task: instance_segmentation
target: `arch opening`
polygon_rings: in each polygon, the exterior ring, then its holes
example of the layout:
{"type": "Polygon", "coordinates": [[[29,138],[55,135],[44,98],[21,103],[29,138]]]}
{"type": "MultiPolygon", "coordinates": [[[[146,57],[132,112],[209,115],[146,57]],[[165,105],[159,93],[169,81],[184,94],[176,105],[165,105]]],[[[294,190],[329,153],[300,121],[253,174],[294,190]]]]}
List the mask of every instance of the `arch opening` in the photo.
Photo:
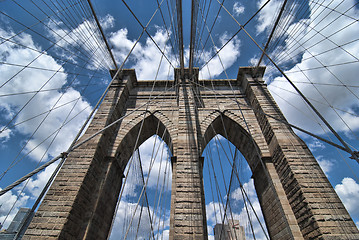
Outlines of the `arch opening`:
{"type": "Polygon", "coordinates": [[[267,239],[268,234],[252,177],[252,172],[246,160],[240,151],[228,140],[220,134],[216,134],[208,143],[202,154],[204,158],[203,176],[206,205],[206,213],[209,238],[219,239],[220,235],[225,240],[227,236],[233,239],[254,239],[253,233],[256,239],[267,239]]]}
{"type": "Polygon", "coordinates": [[[121,162],[123,175],[122,186],[119,192],[111,230],[109,234],[110,239],[146,239],[161,237],[168,238],[169,230],[170,207],[171,197],[172,169],[171,167],[172,145],[170,134],[162,122],[156,116],[151,115],[141,120],[133,127],[126,134],[117,148],[115,158],[121,162]]]}
{"type": "MultiPolygon", "coordinates": [[[[234,120],[226,115],[224,114],[220,114],[208,125],[204,134],[204,139],[203,150],[207,146],[212,139],[219,134],[225,138],[239,150],[247,161],[250,168],[252,172],[254,172],[259,163],[260,159],[262,156],[262,151],[267,149],[260,148],[259,145],[264,142],[264,139],[261,139],[259,134],[255,134],[258,136],[255,138],[252,137],[253,132],[249,133],[244,129],[245,123],[240,119],[234,120]]],[[[252,127],[251,131],[255,131],[252,127]]]]}
{"type": "Polygon", "coordinates": [[[253,135],[257,131],[248,124],[251,134],[245,129],[245,124],[241,118],[232,118],[225,113],[221,113],[208,125],[204,134],[204,144],[202,156],[204,157],[204,167],[203,171],[208,228],[209,236],[216,234],[219,237],[224,237],[223,232],[228,231],[233,239],[267,239],[268,233],[262,212],[262,204],[258,197],[260,194],[254,183],[253,175],[261,165],[262,151],[267,151],[263,146],[264,139],[260,139],[260,134],[253,135]],[[239,228],[228,227],[236,225],[239,228]]]}

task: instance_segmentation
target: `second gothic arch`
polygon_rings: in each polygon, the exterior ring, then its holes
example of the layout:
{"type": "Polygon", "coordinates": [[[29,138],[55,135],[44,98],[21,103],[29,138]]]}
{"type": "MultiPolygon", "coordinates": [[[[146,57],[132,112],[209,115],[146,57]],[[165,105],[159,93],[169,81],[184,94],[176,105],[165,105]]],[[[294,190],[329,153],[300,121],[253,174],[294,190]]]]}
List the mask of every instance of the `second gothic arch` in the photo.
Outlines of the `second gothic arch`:
{"type": "MultiPolygon", "coordinates": [[[[214,137],[218,134],[222,135],[224,137],[234,145],[243,155],[247,161],[253,173],[262,156],[268,152],[267,144],[263,144],[265,140],[261,135],[257,133],[252,135],[244,128],[242,119],[233,117],[231,113],[227,112],[222,113],[218,112],[212,118],[210,123],[205,126],[204,131],[203,146],[202,151],[212,139],[214,137]]],[[[250,125],[249,127],[252,133],[253,129],[250,125]]]]}

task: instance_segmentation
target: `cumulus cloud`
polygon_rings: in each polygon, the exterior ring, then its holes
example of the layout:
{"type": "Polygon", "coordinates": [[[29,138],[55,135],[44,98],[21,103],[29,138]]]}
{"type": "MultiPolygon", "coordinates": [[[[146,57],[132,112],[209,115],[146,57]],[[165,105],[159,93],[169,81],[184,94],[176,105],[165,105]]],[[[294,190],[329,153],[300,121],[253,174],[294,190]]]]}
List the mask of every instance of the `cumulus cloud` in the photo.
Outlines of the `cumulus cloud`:
{"type": "MultiPolygon", "coordinates": [[[[128,231],[127,238],[130,239],[148,239],[152,238],[151,231],[151,227],[150,223],[149,212],[150,212],[152,218],[154,216],[154,212],[152,207],[148,207],[144,206],[141,214],[141,206],[136,207],[136,203],[132,203],[124,201],[121,201],[118,207],[114,223],[110,237],[110,239],[119,239],[123,238],[128,231]],[[136,230],[140,219],[139,231],[136,230]],[[131,220],[132,218],[132,223],[130,226],[131,220]]],[[[169,212],[165,212],[164,216],[161,217],[161,224],[160,231],[157,232],[157,227],[154,232],[155,236],[162,236],[163,234],[163,239],[168,239],[169,235],[169,212]],[[162,223],[164,229],[162,232],[162,223]]],[[[155,222],[153,221],[154,228],[158,226],[159,217],[155,222]]]]}
{"type": "MultiPolygon", "coordinates": [[[[25,136],[32,136],[31,140],[25,144],[25,152],[30,152],[33,148],[37,146],[36,150],[32,151],[30,155],[34,160],[40,160],[44,154],[45,159],[51,155],[57,155],[68,147],[82,123],[91,110],[89,104],[83,99],[78,91],[70,87],[64,90],[50,91],[40,92],[36,94],[17,95],[2,97],[0,102],[1,114],[2,119],[9,119],[19,112],[16,118],[10,125],[19,124],[1,133],[7,139],[11,136],[9,131],[19,133],[25,136]],[[53,143],[47,153],[45,153],[51,142],[51,137],[40,146],[38,145],[63,124],[68,114],[72,111],[68,118],[68,120],[84,109],[88,109],[64,127],[53,143]],[[37,118],[36,116],[75,99],[79,99],[72,104],[67,104],[60,108],[52,110],[50,114],[43,114],[37,118]],[[25,121],[31,118],[33,118],[29,121],[25,121]]],[[[51,56],[44,54],[38,58],[39,53],[33,51],[19,46],[8,41],[0,45],[0,52],[2,52],[2,61],[15,64],[26,65],[37,57],[38,57],[30,66],[35,67],[48,69],[61,70],[55,76],[53,72],[30,69],[26,68],[25,70],[19,72],[19,68],[7,65],[0,65],[1,74],[0,79],[0,83],[5,85],[0,90],[0,95],[12,93],[27,92],[51,89],[61,89],[67,82],[67,75],[61,65],[54,60],[51,56]]],[[[25,33],[23,33],[12,39],[16,42],[20,42],[24,45],[41,51],[40,47],[36,45],[31,36],[25,33]]],[[[0,28],[1,35],[6,38],[15,34],[10,31],[6,31],[0,28]]]]}
{"type": "MultiPolygon", "coordinates": [[[[11,134],[11,130],[9,129],[5,129],[4,131],[0,132],[0,143],[4,143],[8,141],[10,138],[11,134]]],[[[4,129],[5,126],[1,126],[0,124],[0,129],[4,129]]]]}
{"type": "Polygon", "coordinates": [[[310,142],[309,143],[308,145],[309,149],[313,152],[319,150],[321,150],[325,148],[325,145],[321,142],[318,140],[313,138],[312,140],[314,141],[310,142]]]}
{"type": "MultiPolygon", "coordinates": [[[[276,51],[289,52],[286,56],[287,61],[282,64],[295,64],[285,72],[293,82],[299,82],[295,84],[337,131],[341,131],[346,133],[350,133],[349,128],[354,131],[359,128],[359,123],[357,115],[359,89],[342,86],[337,85],[356,85],[356,81],[359,71],[357,64],[346,64],[334,67],[322,67],[353,61],[359,57],[359,43],[355,40],[359,34],[359,22],[352,23],[352,19],[335,12],[329,12],[330,10],[317,5],[319,9],[315,11],[311,8],[311,13],[309,19],[303,19],[291,25],[290,30],[300,26],[303,31],[299,31],[299,35],[288,34],[285,46],[278,47],[276,51]],[[290,50],[293,42],[292,38],[296,39],[295,51],[290,50]],[[311,30],[314,28],[322,31],[320,34],[311,30]],[[337,30],[344,28],[339,34],[334,34],[337,30]],[[322,85],[312,85],[309,81],[317,83],[322,85]],[[336,45],[343,45],[343,48],[336,47],[336,45]],[[305,70],[304,75],[300,70],[305,70]],[[352,44],[344,44],[352,41],[352,44]],[[299,63],[294,63],[299,59],[299,63]],[[307,69],[317,68],[314,70],[307,69]],[[316,53],[317,57],[313,57],[316,53]]],[[[323,134],[323,128],[326,129],[320,121],[283,77],[276,77],[273,82],[271,78],[268,87],[289,122],[317,134],[323,134]],[[316,124],[318,121],[321,125],[316,124]]],[[[359,11],[355,8],[350,8],[355,4],[354,0],[339,2],[341,1],[333,1],[329,7],[338,6],[337,11],[344,12],[350,16],[357,16],[359,11]]]]}
{"type": "Polygon", "coordinates": [[[115,20],[113,16],[109,14],[108,13],[105,17],[101,18],[100,19],[100,24],[104,31],[105,30],[106,30],[114,27],[115,25],[115,20]]]}
{"type": "MultiPolygon", "coordinates": [[[[58,163],[56,163],[49,166],[39,173],[33,177],[29,179],[29,180],[26,184],[26,191],[27,191],[32,195],[30,196],[34,198],[38,197],[56,168],[58,163]]],[[[21,187],[25,184],[23,184],[19,186],[21,187]]]]}
{"type": "MultiPolygon", "coordinates": [[[[138,79],[154,79],[156,75],[158,67],[161,60],[161,65],[158,74],[157,79],[164,79],[173,78],[173,71],[169,62],[165,58],[161,59],[162,54],[149,37],[147,37],[145,43],[139,42],[134,49],[129,59],[127,67],[135,68],[138,79]]],[[[110,43],[114,47],[113,51],[117,61],[121,64],[134,45],[136,41],[135,39],[130,39],[128,35],[128,29],[124,28],[112,33],[109,39],[110,43]]],[[[235,37],[232,41],[223,48],[219,54],[225,70],[233,65],[240,55],[240,41],[238,37],[235,37]]],[[[177,67],[176,57],[169,44],[167,32],[162,27],[156,27],[157,31],[152,37],[156,42],[161,50],[164,51],[166,56],[173,66],[177,67]]],[[[200,77],[205,78],[218,76],[224,71],[218,56],[212,59],[204,69],[200,73],[200,77]]],[[[219,37],[219,46],[204,51],[199,61],[199,65],[203,64],[212,57],[217,50],[226,43],[229,38],[229,34],[225,33],[219,37]]],[[[184,51],[185,53],[185,65],[188,61],[189,51],[187,47],[184,51]]]]}
{"type": "Polygon", "coordinates": [[[250,200],[255,199],[257,195],[254,187],[254,183],[253,179],[250,179],[249,181],[243,184],[243,190],[244,190],[243,194],[240,187],[232,191],[231,195],[230,195],[232,199],[239,201],[243,201],[243,195],[247,201],[247,197],[244,195],[246,194],[250,200]]]}
{"type": "MultiPolygon", "coordinates": [[[[147,191],[156,190],[162,189],[170,191],[171,187],[172,174],[171,165],[169,154],[169,150],[167,146],[162,139],[155,135],[151,137],[142,144],[139,148],[140,156],[144,177],[144,181],[147,182],[147,191]]],[[[129,171],[127,175],[130,176],[127,180],[124,190],[123,196],[126,197],[136,196],[137,193],[142,190],[143,184],[142,178],[140,170],[140,165],[137,151],[135,152],[131,160],[132,161],[131,166],[129,163],[126,167],[125,172],[129,171]]]]}
{"type": "Polygon", "coordinates": [[[245,8],[240,2],[235,2],[233,6],[233,12],[235,16],[238,16],[244,12],[245,8]]]}
{"type": "MultiPolygon", "coordinates": [[[[136,68],[137,79],[154,79],[159,65],[161,61],[158,78],[156,79],[167,79],[170,65],[170,63],[164,58],[161,60],[162,53],[160,51],[149,37],[147,37],[145,43],[138,42],[132,53],[130,58],[127,62],[131,62],[131,68],[136,68]]],[[[109,40],[112,46],[114,46],[113,50],[116,60],[119,62],[120,66],[134,45],[136,41],[135,39],[131,40],[128,36],[128,31],[125,27],[111,34],[109,40]]],[[[159,47],[165,54],[171,63],[171,64],[176,65],[175,57],[172,51],[170,46],[167,42],[168,38],[167,33],[163,28],[157,27],[157,30],[154,36],[152,37],[159,47]]],[[[173,77],[173,71],[170,71],[170,76],[173,77]]]]}
{"type": "MultiPolygon", "coordinates": [[[[56,42],[55,48],[58,54],[69,61],[76,63],[80,62],[90,69],[96,69],[103,68],[108,69],[113,66],[108,54],[106,50],[103,51],[106,47],[102,39],[102,37],[99,31],[94,31],[94,29],[98,29],[97,25],[95,21],[85,20],[74,28],[70,29],[67,27],[70,24],[59,21],[53,20],[47,22],[49,29],[48,34],[53,41],[56,42]],[[81,59],[80,61],[79,55],[81,59]]],[[[107,15],[99,20],[105,30],[114,27],[114,19],[112,15],[107,15]]]]}
{"type": "Polygon", "coordinates": [[[316,157],[316,158],[320,166],[325,174],[328,175],[328,174],[333,168],[334,164],[334,160],[325,159],[323,156],[320,156],[316,157]]]}
{"type": "MultiPolygon", "coordinates": [[[[270,26],[272,25],[275,20],[275,16],[276,17],[274,13],[278,12],[282,4],[282,1],[278,0],[273,0],[275,1],[270,1],[262,10],[259,15],[258,19],[258,23],[256,27],[257,33],[259,33],[270,30],[270,26]]],[[[266,1],[267,0],[260,0],[262,1],[258,1],[257,5],[259,9],[266,1]]]]}
{"type": "MultiPolygon", "coordinates": [[[[219,57],[217,56],[212,59],[204,68],[200,73],[200,77],[204,79],[214,78],[214,77],[218,76],[225,70],[232,66],[237,60],[240,55],[240,49],[241,43],[240,39],[236,36],[218,53],[219,57]]],[[[203,56],[201,57],[201,61],[204,63],[211,58],[216,51],[228,41],[229,35],[225,33],[219,39],[220,43],[220,47],[216,47],[216,49],[209,50],[204,52],[203,56]]]]}
{"type": "Polygon", "coordinates": [[[354,179],[347,177],[342,180],[341,184],[337,184],[335,187],[335,190],[342,201],[344,205],[348,211],[352,216],[359,214],[359,200],[358,202],[359,196],[359,185],[354,179]]]}
{"type": "Polygon", "coordinates": [[[25,193],[21,193],[18,198],[18,196],[19,192],[15,191],[8,191],[8,192],[1,196],[0,197],[0,222],[3,226],[5,230],[9,225],[17,213],[19,209],[23,206],[28,202],[29,198],[25,193]]]}

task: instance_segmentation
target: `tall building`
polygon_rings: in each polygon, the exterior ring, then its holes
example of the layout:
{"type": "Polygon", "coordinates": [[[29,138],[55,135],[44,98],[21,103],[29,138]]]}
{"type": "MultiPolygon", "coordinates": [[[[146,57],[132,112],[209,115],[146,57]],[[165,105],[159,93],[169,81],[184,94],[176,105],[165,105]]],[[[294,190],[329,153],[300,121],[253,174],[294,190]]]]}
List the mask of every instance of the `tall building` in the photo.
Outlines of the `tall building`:
{"type": "Polygon", "coordinates": [[[245,236],[244,227],[239,225],[239,220],[230,220],[229,219],[228,224],[216,224],[214,228],[214,236],[215,240],[245,240],[245,236]]]}
{"type": "MultiPolygon", "coordinates": [[[[31,209],[27,208],[20,208],[20,210],[19,210],[7,229],[4,231],[0,233],[0,240],[10,240],[14,239],[16,235],[20,230],[25,220],[29,213],[30,213],[31,209]]],[[[23,232],[19,235],[23,235],[25,233],[23,232]]],[[[26,225],[24,229],[28,228],[27,227],[26,225]]],[[[29,225],[29,223],[26,224],[29,225]]]]}

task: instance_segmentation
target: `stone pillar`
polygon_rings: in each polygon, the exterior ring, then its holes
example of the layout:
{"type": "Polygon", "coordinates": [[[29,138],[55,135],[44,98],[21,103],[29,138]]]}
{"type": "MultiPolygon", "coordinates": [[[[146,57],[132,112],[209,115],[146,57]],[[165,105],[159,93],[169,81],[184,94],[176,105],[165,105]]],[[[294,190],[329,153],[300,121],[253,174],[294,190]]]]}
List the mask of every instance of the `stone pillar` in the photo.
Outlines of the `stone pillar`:
{"type": "MultiPolygon", "coordinates": [[[[106,239],[109,232],[114,210],[116,205],[118,193],[121,187],[123,166],[120,165],[117,159],[108,157],[108,151],[111,147],[114,140],[114,133],[116,125],[95,137],[71,153],[58,174],[35,215],[29,227],[25,233],[23,239],[65,239],[69,240],[74,239],[106,239]]],[[[104,100],[86,132],[80,140],[85,139],[115,120],[120,116],[128,97],[128,93],[134,82],[134,71],[125,71],[121,80],[116,80],[108,92],[104,100]]]]}
{"type": "MultiPolygon", "coordinates": [[[[240,68],[238,76],[240,83],[245,90],[246,97],[254,110],[260,127],[268,145],[274,168],[279,178],[287,199],[294,214],[304,239],[359,239],[359,232],[353,221],[317,162],[304,142],[299,138],[296,135],[289,126],[263,114],[263,112],[282,120],[286,121],[283,115],[268,90],[261,77],[256,81],[251,77],[253,73],[252,68],[240,68]]],[[[261,69],[263,75],[264,68],[261,69]]]]}
{"type": "Polygon", "coordinates": [[[275,170],[270,158],[263,158],[263,165],[259,163],[253,174],[254,183],[260,205],[266,224],[270,239],[277,240],[287,240],[291,239],[302,240],[304,239],[296,220],[278,176],[275,170]]]}
{"type": "Polygon", "coordinates": [[[198,127],[197,108],[191,82],[188,79],[188,72],[183,79],[176,79],[180,81],[178,92],[178,103],[179,107],[178,120],[178,125],[177,148],[175,152],[177,156],[173,162],[173,169],[171,209],[170,240],[195,239],[208,239],[203,186],[202,170],[203,160],[200,156],[200,152],[197,133],[201,131],[198,127]]]}

